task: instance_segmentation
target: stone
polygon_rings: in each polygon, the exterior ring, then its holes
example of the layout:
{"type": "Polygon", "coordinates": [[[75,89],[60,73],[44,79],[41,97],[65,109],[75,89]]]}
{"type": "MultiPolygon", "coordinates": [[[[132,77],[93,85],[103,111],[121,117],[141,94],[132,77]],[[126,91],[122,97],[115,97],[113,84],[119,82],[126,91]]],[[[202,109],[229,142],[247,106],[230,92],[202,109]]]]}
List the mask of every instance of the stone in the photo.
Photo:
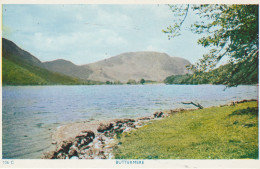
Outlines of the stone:
{"type": "Polygon", "coordinates": [[[55,151],[51,151],[44,153],[44,154],[42,158],[43,159],[56,159],[57,157],[57,152],[55,151]]]}
{"type": "Polygon", "coordinates": [[[163,116],[163,112],[155,112],[154,115],[155,118],[159,118],[163,116]]]}
{"type": "Polygon", "coordinates": [[[123,125],[125,124],[121,123],[116,124],[119,126],[117,127],[123,127],[123,125]]]}
{"type": "Polygon", "coordinates": [[[127,124],[127,127],[135,128],[135,126],[133,122],[129,122],[125,124],[127,124]]]}
{"type": "Polygon", "coordinates": [[[92,137],[94,140],[95,136],[95,133],[93,131],[89,130],[84,130],[86,131],[81,131],[82,135],[84,135],[86,137],[92,137]]]}
{"type": "Polygon", "coordinates": [[[79,148],[82,150],[88,149],[92,146],[86,145],[82,146],[79,148]]]}
{"type": "Polygon", "coordinates": [[[111,130],[113,126],[111,123],[107,124],[100,123],[99,127],[98,127],[97,131],[103,133],[104,131],[111,130]]]}
{"type": "Polygon", "coordinates": [[[52,141],[52,144],[57,144],[57,141],[52,141]]]}
{"type": "Polygon", "coordinates": [[[73,156],[78,156],[78,152],[76,147],[72,147],[69,151],[68,156],[70,158],[73,156]]]}
{"type": "Polygon", "coordinates": [[[79,159],[79,157],[75,156],[73,156],[69,159],[79,159]]]}
{"type": "Polygon", "coordinates": [[[86,145],[93,141],[93,140],[95,137],[95,136],[94,132],[90,131],[83,131],[85,132],[81,132],[81,135],[80,133],[77,137],[76,135],[75,141],[76,141],[78,145],[86,145]]]}
{"type": "Polygon", "coordinates": [[[66,155],[65,154],[61,152],[62,153],[58,153],[57,158],[58,159],[66,159],[66,155]]]}
{"type": "Polygon", "coordinates": [[[125,119],[121,121],[124,123],[132,122],[136,122],[135,121],[134,119],[125,119]]]}
{"type": "Polygon", "coordinates": [[[68,153],[69,150],[73,143],[71,140],[66,140],[68,141],[64,141],[60,143],[57,149],[58,152],[62,151],[63,152],[68,153]]]}
{"type": "Polygon", "coordinates": [[[100,150],[102,151],[99,151],[98,155],[100,159],[106,159],[106,157],[104,153],[104,151],[100,150]]]}
{"type": "Polygon", "coordinates": [[[121,133],[124,131],[122,130],[124,129],[120,128],[114,131],[116,132],[114,133],[118,133],[116,134],[121,133]]]}
{"type": "Polygon", "coordinates": [[[139,120],[151,120],[151,117],[141,117],[143,118],[139,118],[139,120]]]}

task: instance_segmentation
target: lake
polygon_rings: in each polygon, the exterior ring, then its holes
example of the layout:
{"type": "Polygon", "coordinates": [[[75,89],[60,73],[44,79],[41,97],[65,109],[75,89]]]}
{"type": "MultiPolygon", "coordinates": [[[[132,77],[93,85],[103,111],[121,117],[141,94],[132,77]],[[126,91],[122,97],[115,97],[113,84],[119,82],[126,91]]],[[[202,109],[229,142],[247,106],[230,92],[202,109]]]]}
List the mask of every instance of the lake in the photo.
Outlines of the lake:
{"type": "Polygon", "coordinates": [[[221,85],[168,85],[160,84],[158,85],[104,85],[82,86],[6,86],[2,87],[2,120],[3,124],[2,128],[3,144],[3,159],[33,159],[40,158],[44,152],[53,148],[51,144],[51,135],[57,127],[69,123],[88,120],[94,121],[121,118],[133,118],[146,116],[150,116],[153,112],[161,110],[179,108],[195,108],[194,106],[181,104],[181,102],[189,102],[191,101],[199,103],[205,107],[216,106],[234,101],[246,99],[258,99],[258,86],[242,86],[227,88],[224,92],[225,86],[221,85]]]}

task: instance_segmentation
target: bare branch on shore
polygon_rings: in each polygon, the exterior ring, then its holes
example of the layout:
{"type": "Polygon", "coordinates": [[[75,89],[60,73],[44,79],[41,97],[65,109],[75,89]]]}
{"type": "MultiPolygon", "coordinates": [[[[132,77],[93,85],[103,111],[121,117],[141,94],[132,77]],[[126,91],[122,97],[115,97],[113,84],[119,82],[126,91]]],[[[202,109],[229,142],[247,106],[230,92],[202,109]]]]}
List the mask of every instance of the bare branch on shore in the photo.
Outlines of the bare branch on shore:
{"type": "Polygon", "coordinates": [[[197,104],[193,102],[182,102],[182,104],[191,104],[199,108],[199,109],[203,109],[203,105],[202,107],[198,102],[197,104]]]}

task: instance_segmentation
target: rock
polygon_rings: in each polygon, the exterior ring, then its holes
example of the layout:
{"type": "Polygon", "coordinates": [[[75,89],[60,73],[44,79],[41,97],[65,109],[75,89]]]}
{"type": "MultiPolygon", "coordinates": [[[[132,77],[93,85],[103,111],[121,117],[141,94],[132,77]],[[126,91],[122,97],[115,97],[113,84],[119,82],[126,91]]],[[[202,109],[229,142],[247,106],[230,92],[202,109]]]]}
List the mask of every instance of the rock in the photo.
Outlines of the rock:
{"type": "Polygon", "coordinates": [[[112,126],[116,126],[116,121],[115,123],[114,121],[110,123],[112,126]]]}
{"type": "Polygon", "coordinates": [[[52,144],[57,144],[57,141],[52,141],[52,144]]]}
{"type": "Polygon", "coordinates": [[[135,122],[135,120],[133,119],[124,119],[123,122],[126,123],[131,122],[135,122]]]}
{"type": "Polygon", "coordinates": [[[84,145],[79,148],[82,150],[88,149],[92,146],[89,145],[84,145]]]}
{"type": "Polygon", "coordinates": [[[97,131],[103,133],[105,131],[112,129],[113,125],[114,124],[108,123],[110,124],[106,124],[100,123],[99,127],[98,127],[97,131]]]}
{"type": "Polygon", "coordinates": [[[66,159],[66,155],[63,153],[61,152],[57,154],[57,159],[66,159]]]}
{"type": "Polygon", "coordinates": [[[155,118],[159,118],[163,116],[163,112],[156,112],[153,114],[155,118]]]}
{"type": "Polygon", "coordinates": [[[125,124],[121,123],[116,124],[119,126],[117,127],[123,127],[123,125],[125,124]]]}
{"type": "Polygon", "coordinates": [[[98,155],[100,159],[106,159],[106,157],[104,153],[104,151],[100,150],[102,151],[99,151],[98,155]]]}
{"type": "Polygon", "coordinates": [[[71,147],[70,152],[69,150],[68,157],[71,158],[73,156],[78,156],[78,152],[76,147],[71,147]]]}
{"type": "Polygon", "coordinates": [[[127,127],[135,128],[135,126],[133,122],[129,122],[125,124],[127,124],[127,127]]]}
{"type": "Polygon", "coordinates": [[[42,158],[43,159],[56,159],[57,157],[57,152],[55,151],[51,151],[44,153],[44,154],[42,158]]]}
{"type": "Polygon", "coordinates": [[[151,120],[151,117],[141,117],[143,118],[139,118],[138,120],[151,120]]]}
{"type": "Polygon", "coordinates": [[[69,159],[79,159],[79,157],[75,156],[73,156],[69,159]]]}
{"type": "Polygon", "coordinates": [[[72,140],[69,140],[61,142],[57,148],[58,153],[59,152],[61,151],[67,153],[68,153],[69,150],[73,143],[73,141],[72,140]]]}
{"type": "Polygon", "coordinates": [[[123,129],[121,128],[117,129],[115,131],[116,134],[124,132],[123,131],[123,129]]]}
{"type": "Polygon", "coordinates": [[[118,119],[114,121],[116,124],[117,125],[119,123],[123,123],[123,120],[122,119],[118,119]]]}
{"type": "MultiPolygon", "coordinates": [[[[81,135],[76,136],[75,141],[78,143],[76,144],[83,146],[81,145],[86,145],[93,141],[93,140],[95,137],[95,136],[94,132],[90,131],[85,131],[80,134],[81,135]]],[[[75,146],[75,143],[74,144],[75,146]]]]}
{"type": "Polygon", "coordinates": [[[86,145],[84,144],[85,142],[85,140],[83,139],[82,138],[80,144],[82,145],[86,145]]]}
{"type": "Polygon", "coordinates": [[[84,130],[86,131],[81,131],[82,135],[85,135],[85,137],[92,137],[94,140],[95,136],[95,135],[93,131],[89,130],[84,130]]]}

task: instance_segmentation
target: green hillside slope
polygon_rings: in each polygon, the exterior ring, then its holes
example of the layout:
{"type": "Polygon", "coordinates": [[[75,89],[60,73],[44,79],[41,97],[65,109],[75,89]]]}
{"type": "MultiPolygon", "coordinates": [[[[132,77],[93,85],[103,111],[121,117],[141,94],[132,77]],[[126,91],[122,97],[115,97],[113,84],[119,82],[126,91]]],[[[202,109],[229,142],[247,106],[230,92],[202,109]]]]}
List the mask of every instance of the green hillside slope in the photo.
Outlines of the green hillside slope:
{"type": "Polygon", "coordinates": [[[22,67],[17,65],[11,61],[8,60],[4,58],[2,60],[2,71],[3,85],[14,85],[18,84],[23,85],[30,85],[28,84],[34,85],[47,84],[47,81],[33,73],[22,67]]]}
{"type": "Polygon", "coordinates": [[[3,85],[40,85],[49,84],[47,85],[60,84],[68,85],[75,84],[99,84],[96,82],[83,80],[65,75],[47,70],[42,62],[28,52],[23,50],[16,45],[12,42],[8,40],[3,38],[3,47],[2,45],[3,51],[2,65],[3,85]]]}

